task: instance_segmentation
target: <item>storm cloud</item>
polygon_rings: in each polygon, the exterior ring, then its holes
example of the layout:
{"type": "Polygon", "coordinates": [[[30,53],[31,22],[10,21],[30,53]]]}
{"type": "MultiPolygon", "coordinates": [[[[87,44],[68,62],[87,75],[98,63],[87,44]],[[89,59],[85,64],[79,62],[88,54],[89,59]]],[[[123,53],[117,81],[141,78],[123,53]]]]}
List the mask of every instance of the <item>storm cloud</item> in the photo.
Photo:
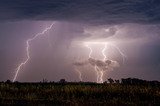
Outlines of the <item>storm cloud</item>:
{"type": "Polygon", "coordinates": [[[110,24],[131,23],[152,24],[156,23],[154,24],[160,23],[160,1],[158,0],[1,0],[0,3],[0,19],[1,21],[32,20],[54,20],[63,21],[82,22],[92,24],[110,24]]]}
{"type": "MultiPolygon", "coordinates": [[[[149,79],[160,80],[159,72],[160,56],[160,16],[160,0],[0,0],[0,71],[0,80],[12,79],[17,65],[26,59],[26,40],[33,37],[36,34],[42,31],[52,23],[56,23],[51,30],[50,30],[42,36],[31,42],[30,55],[32,59],[21,69],[20,74],[17,80],[20,81],[39,81],[44,78],[56,81],[62,78],[64,78],[69,81],[73,81],[77,79],[75,72],[72,67],[76,65],[80,67],[86,64],[97,64],[100,68],[106,68],[102,67],[114,63],[113,67],[117,67],[119,65],[115,63],[116,61],[121,65],[116,70],[108,71],[104,78],[110,77],[118,79],[124,77],[135,77],[149,79]],[[84,42],[106,42],[117,46],[125,55],[127,57],[124,66],[122,63],[122,59],[118,49],[108,46],[105,52],[109,60],[105,62],[101,61],[103,59],[101,51],[105,45],[101,44],[93,44],[89,45],[93,50],[92,56],[96,59],[93,63],[88,61],[89,49],[84,44],[84,42]],[[76,62],[78,58],[86,60],[85,62],[76,62]]],[[[90,69],[85,69],[88,71],[83,71],[84,81],[93,81],[95,77],[92,74],[91,77],[85,77],[93,73],[90,69]]]]}
{"type": "Polygon", "coordinates": [[[93,67],[96,66],[103,71],[109,71],[114,69],[112,68],[116,68],[119,67],[119,63],[117,61],[109,60],[102,61],[102,60],[92,58],[88,58],[88,60],[77,62],[75,62],[72,64],[78,67],[80,67],[81,65],[81,67],[89,64],[93,67]]]}

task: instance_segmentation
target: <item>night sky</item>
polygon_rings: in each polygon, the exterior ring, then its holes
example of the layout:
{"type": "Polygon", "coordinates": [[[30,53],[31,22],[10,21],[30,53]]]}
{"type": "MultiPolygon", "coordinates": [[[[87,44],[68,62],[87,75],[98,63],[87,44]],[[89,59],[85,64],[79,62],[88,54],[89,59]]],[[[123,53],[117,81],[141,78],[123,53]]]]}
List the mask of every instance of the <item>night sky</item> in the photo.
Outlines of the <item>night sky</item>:
{"type": "MultiPolygon", "coordinates": [[[[41,32],[53,23],[54,23],[53,27],[44,34],[38,37],[30,43],[30,60],[23,66],[19,72],[16,81],[42,81],[44,78],[50,81],[57,81],[63,78],[69,81],[79,81],[78,74],[74,69],[73,63],[88,59],[89,49],[82,44],[85,42],[110,42],[117,46],[126,55],[124,64],[120,54],[115,48],[109,47],[108,52],[106,49],[105,53],[109,59],[113,60],[118,62],[120,66],[112,70],[105,72],[103,79],[106,80],[109,78],[117,79],[131,77],[139,78],[147,80],[156,80],[160,81],[160,0],[0,0],[0,81],[4,81],[8,79],[12,80],[19,64],[27,59],[26,50],[26,43],[27,39],[33,38],[36,34],[41,32]]],[[[84,66],[78,68],[82,74],[83,81],[96,81],[96,74],[91,67],[84,66]]],[[[103,49],[103,45],[99,44],[97,45],[93,44],[91,46],[93,50],[93,56],[97,59],[102,59],[101,49],[103,49]]]]}

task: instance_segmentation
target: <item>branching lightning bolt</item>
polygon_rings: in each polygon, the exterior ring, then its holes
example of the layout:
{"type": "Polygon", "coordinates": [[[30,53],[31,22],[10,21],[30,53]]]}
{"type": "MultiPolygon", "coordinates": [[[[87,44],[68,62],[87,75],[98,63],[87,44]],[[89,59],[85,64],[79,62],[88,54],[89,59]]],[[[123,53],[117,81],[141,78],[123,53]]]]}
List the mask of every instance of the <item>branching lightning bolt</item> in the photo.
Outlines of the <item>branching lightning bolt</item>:
{"type": "Polygon", "coordinates": [[[27,45],[26,49],[26,53],[27,57],[25,61],[20,63],[18,67],[17,68],[16,72],[13,79],[13,83],[17,78],[18,74],[22,67],[29,61],[30,57],[30,51],[29,53],[30,46],[30,42],[37,38],[39,36],[45,34],[45,32],[46,32],[52,28],[54,24],[53,22],[52,24],[41,32],[37,34],[33,37],[27,40],[26,43],[26,47],[27,45]]]}
{"type": "MultiPolygon", "coordinates": [[[[101,52],[104,58],[103,59],[104,62],[107,58],[106,54],[105,53],[106,50],[108,45],[109,45],[115,48],[120,54],[122,56],[123,62],[124,63],[126,57],[124,53],[115,45],[106,43],[107,42],[92,42],[90,43],[97,44],[104,44],[104,47],[101,52]]],[[[103,77],[105,70],[101,69],[96,65],[95,64],[94,68],[96,72],[97,76],[97,83],[103,83],[103,77]]],[[[90,50],[89,54],[89,58],[91,58],[91,55],[93,51],[91,47],[90,48],[89,44],[85,44],[86,47],[90,50]]]]}
{"type": "Polygon", "coordinates": [[[121,49],[116,46],[117,45],[109,44],[112,46],[116,49],[118,49],[116,50],[120,53],[121,57],[122,55],[123,65],[127,56],[120,50],[121,49]]]}

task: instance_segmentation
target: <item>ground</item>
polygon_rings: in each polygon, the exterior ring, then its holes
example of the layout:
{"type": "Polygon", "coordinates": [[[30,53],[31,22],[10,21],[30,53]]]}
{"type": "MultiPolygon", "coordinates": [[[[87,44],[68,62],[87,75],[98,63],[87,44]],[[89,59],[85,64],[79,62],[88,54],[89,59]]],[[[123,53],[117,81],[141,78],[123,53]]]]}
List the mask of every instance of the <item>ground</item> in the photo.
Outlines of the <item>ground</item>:
{"type": "Polygon", "coordinates": [[[59,82],[55,83],[53,82],[45,83],[47,82],[35,83],[22,83],[14,82],[16,83],[8,82],[1,82],[0,85],[0,104],[3,105],[29,105],[33,104],[38,105],[40,104],[45,105],[94,105],[114,105],[112,106],[121,105],[125,106],[132,105],[130,106],[141,105],[160,105],[160,85],[150,84],[136,84],[110,83],[105,83],[101,84],[93,83],[82,82],[76,83],[59,82]]]}

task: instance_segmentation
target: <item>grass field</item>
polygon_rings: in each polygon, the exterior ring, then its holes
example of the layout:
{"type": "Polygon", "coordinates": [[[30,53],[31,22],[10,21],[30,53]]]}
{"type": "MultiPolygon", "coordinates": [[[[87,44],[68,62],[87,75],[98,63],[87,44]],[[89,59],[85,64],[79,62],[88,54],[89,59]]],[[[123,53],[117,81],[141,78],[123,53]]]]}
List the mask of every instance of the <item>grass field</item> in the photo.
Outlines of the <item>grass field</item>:
{"type": "Polygon", "coordinates": [[[127,106],[130,105],[146,105],[144,106],[152,105],[150,106],[155,105],[160,106],[160,85],[140,84],[137,85],[135,84],[109,83],[98,84],[96,83],[51,83],[53,82],[47,83],[11,83],[1,82],[0,85],[0,104],[3,105],[114,105],[112,106],[119,105],[127,106]]]}

